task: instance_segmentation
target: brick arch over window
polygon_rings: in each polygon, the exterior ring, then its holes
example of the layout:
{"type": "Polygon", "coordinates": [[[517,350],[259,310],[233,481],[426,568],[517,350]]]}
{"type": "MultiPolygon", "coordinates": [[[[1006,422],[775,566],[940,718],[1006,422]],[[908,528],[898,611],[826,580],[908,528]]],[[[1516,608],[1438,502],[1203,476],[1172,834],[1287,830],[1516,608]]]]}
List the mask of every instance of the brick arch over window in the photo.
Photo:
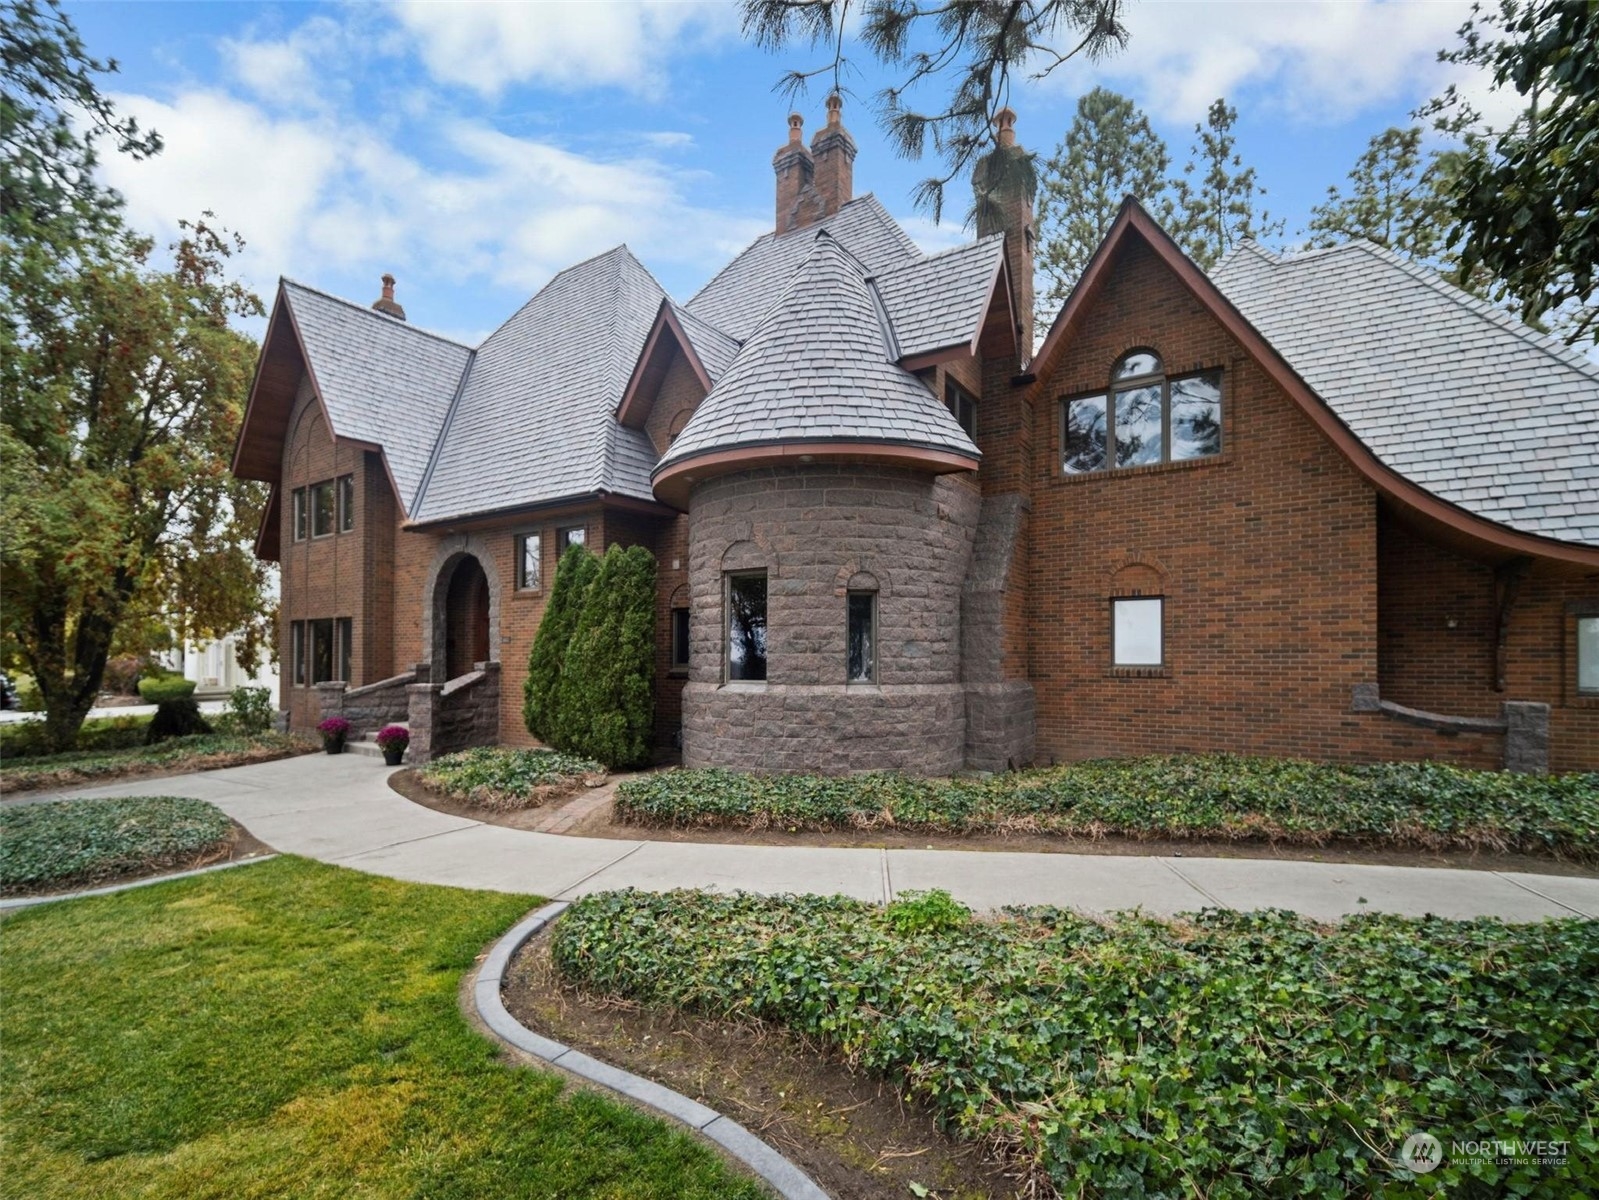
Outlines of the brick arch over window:
{"type": "Polygon", "coordinates": [[[668,608],[685,608],[690,607],[690,589],[688,583],[681,583],[672,591],[668,603],[668,608]]]}
{"type": "Polygon", "coordinates": [[[1158,595],[1163,592],[1166,572],[1156,560],[1140,556],[1130,556],[1111,571],[1109,579],[1109,594],[1114,597],[1127,597],[1143,595],[1158,595]]]}
{"type": "Polygon", "coordinates": [[[422,601],[423,619],[423,645],[427,650],[435,682],[443,682],[442,673],[446,671],[447,637],[446,610],[450,583],[457,566],[466,558],[475,558],[486,578],[488,595],[488,640],[490,661],[498,661],[501,642],[501,582],[497,565],[485,539],[475,535],[456,534],[442,540],[431,564],[422,601]]]}

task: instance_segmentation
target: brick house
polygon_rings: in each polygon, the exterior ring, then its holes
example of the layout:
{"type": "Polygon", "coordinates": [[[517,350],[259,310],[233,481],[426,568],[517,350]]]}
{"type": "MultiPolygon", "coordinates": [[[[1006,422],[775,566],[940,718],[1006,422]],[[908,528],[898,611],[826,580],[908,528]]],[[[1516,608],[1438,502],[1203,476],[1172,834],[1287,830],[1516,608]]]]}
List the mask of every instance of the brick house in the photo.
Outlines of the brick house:
{"type": "MultiPolygon", "coordinates": [[[[1280,259],[1246,244],[1207,277],[1130,201],[1034,355],[1031,209],[1023,194],[998,196],[969,245],[924,256],[872,196],[852,196],[854,147],[836,102],[808,147],[797,114],[776,157],[776,225],[680,305],[623,246],[565,270],[475,349],[408,325],[390,277],[370,308],[280,282],[233,467],[272,486],[257,553],[282,564],[282,711],[296,729],[340,711],[362,728],[409,719],[415,759],[475,743],[532,744],[519,712],[527,659],[560,552],[568,543],[646,545],[658,558],[656,739],[663,757],[757,769],[954,771],[1132,753],[1228,750],[1340,760],[1435,759],[1514,769],[1599,769],[1599,372],[1592,363],[1407,262],[1362,242],[1280,259]]],[[[1007,109],[996,154],[1019,154],[1007,109]]]]}

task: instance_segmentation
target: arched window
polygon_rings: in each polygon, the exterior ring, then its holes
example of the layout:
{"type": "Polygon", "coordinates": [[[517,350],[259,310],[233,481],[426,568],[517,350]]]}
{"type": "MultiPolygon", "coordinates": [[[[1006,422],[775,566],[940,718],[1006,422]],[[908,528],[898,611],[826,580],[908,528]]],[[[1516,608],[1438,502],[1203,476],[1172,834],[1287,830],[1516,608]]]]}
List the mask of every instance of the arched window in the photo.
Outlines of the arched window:
{"type": "Polygon", "coordinates": [[[1214,456],[1221,451],[1221,371],[1213,369],[1170,379],[1158,353],[1148,348],[1133,348],[1116,361],[1106,393],[1066,400],[1063,405],[1063,469],[1068,475],[1214,456]]]}

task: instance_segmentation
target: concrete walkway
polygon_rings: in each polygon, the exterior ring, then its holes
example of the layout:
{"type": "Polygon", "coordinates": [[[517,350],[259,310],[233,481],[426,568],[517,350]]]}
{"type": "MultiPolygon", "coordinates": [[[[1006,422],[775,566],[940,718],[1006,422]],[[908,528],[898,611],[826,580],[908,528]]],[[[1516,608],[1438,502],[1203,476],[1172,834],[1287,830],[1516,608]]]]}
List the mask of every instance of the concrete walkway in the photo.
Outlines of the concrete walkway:
{"type": "Polygon", "coordinates": [[[879,902],[911,889],[943,888],[979,910],[1024,903],[1059,905],[1100,912],[1139,907],[1162,916],[1209,906],[1290,908],[1321,920],[1367,910],[1461,918],[1487,914],[1517,921],[1576,915],[1599,919],[1599,879],[1502,872],[1271,860],[757,846],[580,838],[511,829],[437,812],[412,803],[387,787],[388,769],[369,757],[316,755],[157,780],[136,780],[62,793],[74,796],[177,794],[212,801],[266,843],[281,851],[406,880],[571,899],[591,892],[628,886],[654,890],[693,887],[762,892],[840,893],[879,902]]]}

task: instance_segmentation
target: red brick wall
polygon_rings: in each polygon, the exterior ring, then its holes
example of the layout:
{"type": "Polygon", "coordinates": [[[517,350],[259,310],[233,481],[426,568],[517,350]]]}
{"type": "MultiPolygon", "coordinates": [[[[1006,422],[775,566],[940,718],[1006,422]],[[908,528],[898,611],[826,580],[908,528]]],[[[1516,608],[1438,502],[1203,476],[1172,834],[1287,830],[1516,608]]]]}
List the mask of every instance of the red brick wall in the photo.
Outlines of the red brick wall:
{"type": "Polygon", "coordinates": [[[1374,491],[1145,247],[1132,242],[1062,356],[1033,415],[1030,611],[1030,666],[1037,693],[1040,759],[1068,760],[1102,755],[1225,750],[1343,760],[1441,756],[1496,765],[1497,739],[1476,735],[1449,737],[1349,711],[1354,685],[1378,680],[1377,502],[1374,491]],[[1200,368],[1223,368],[1223,454],[1200,462],[1073,476],[1060,472],[1061,397],[1104,389],[1115,359],[1134,346],[1154,347],[1172,374],[1200,368]],[[1118,590],[1114,577],[1128,565],[1140,565],[1164,593],[1165,668],[1155,675],[1118,672],[1111,667],[1110,597],[1118,590]]]}
{"type": "Polygon", "coordinates": [[[1599,612],[1599,578],[1558,571],[1546,563],[1536,563],[1517,593],[1509,615],[1505,690],[1495,691],[1497,607],[1494,567],[1428,541],[1384,513],[1379,522],[1380,681],[1382,697],[1412,707],[1451,715],[1498,717],[1502,701],[1532,701],[1550,704],[1550,765],[1552,770],[1599,770],[1599,699],[1576,694],[1575,611],[1599,612]]]}

